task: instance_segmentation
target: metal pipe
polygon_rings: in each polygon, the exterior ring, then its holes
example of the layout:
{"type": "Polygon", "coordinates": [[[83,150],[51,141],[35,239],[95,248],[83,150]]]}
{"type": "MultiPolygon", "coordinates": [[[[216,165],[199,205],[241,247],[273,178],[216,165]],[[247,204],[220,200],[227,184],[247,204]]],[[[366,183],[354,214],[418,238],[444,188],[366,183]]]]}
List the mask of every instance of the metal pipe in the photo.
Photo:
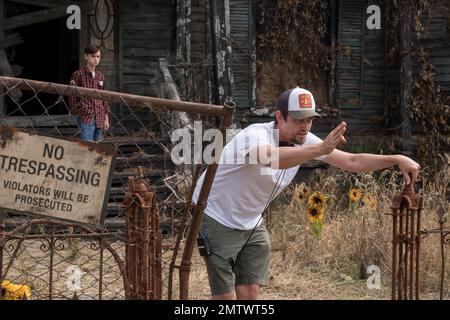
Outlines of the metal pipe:
{"type": "MultiPolygon", "coordinates": [[[[189,200],[184,209],[182,220],[178,229],[177,239],[175,244],[174,251],[169,268],[168,291],[168,300],[172,300],[173,272],[174,270],[179,249],[184,232],[186,224],[188,214],[191,207],[191,203],[189,200]]],[[[195,190],[200,170],[200,166],[197,166],[194,172],[192,183],[187,199],[192,199],[193,194],[195,190]]]]}
{"type": "Polygon", "coordinates": [[[415,247],[415,228],[414,219],[415,211],[411,209],[410,226],[410,235],[409,239],[410,243],[410,272],[409,276],[410,288],[409,297],[412,301],[414,298],[414,288],[415,284],[414,277],[414,270],[415,264],[414,253],[416,248],[415,247]]]}
{"type": "MultiPolygon", "coordinates": [[[[188,235],[186,241],[186,245],[184,249],[180,269],[180,299],[185,300],[189,299],[189,276],[192,256],[203,213],[203,211],[206,205],[210,190],[212,186],[217,169],[218,163],[216,162],[209,165],[206,171],[204,179],[198,198],[193,215],[188,235]]],[[[223,104],[227,111],[227,115],[221,119],[221,122],[219,128],[222,132],[231,124],[235,104],[231,102],[223,104]]],[[[225,134],[223,139],[226,139],[225,134]]]]}
{"type": "Polygon", "coordinates": [[[419,201],[417,220],[417,224],[416,247],[416,257],[415,255],[416,263],[415,286],[415,296],[416,300],[420,300],[419,291],[420,282],[419,284],[420,261],[420,257],[421,231],[421,216],[422,200],[419,201]]]}
{"type": "Polygon", "coordinates": [[[17,88],[24,90],[32,91],[36,93],[43,92],[66,96],[83,97],[88,97],[94,99],[99,99],[113,103],[125,103],[130,106],[141,107],[151,107],[157,109],[167,109],[173,111],[179,111],[218,115],[226,117],[229,112],[226,107],[218,105],[179,101],[159,98],[142,96],[105,90],[92,89],[62,84],[52,83],[20,78],[6,77],[0,76],[0,87],[5,87],[6,89],[17,88]]]}
{"type": "Polygon", "coordinates": [[[393,216],[393,222],[392,249],[392,274],[391,299],[393,300],[397,300],[396,290],[397,284],[397,261],[398,239],[397,224],[398,216],[398,209],[394,211],[393,216]]]}

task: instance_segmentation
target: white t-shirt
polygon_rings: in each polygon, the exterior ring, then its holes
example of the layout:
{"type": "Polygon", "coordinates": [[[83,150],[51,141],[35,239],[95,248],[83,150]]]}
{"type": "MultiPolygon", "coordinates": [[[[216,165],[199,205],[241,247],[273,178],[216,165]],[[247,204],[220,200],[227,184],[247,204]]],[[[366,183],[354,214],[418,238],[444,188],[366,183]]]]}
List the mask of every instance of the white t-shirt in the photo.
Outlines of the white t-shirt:
{"type": "MultiPolygon", "coordinates": [[[[259,145],[267,145],[278,146],[277,134],[279,130],[274,130],[274,121],[271,122],[251,125],[241,131],[224,147],[217,169],[204,213],[224,225],[234,229],[245,230],[250,230],[254,228],[260,219],[269,199],[273,200],[283,189],[289,185],[295,176],[300,166],[284,169],[273,169],[265,166],[248,157],[249,151],[259,145]]],[[[196,203],[206,173],[204,171],[197,183],[193,196],[193,202],[196,203]]],[[[323,141],[312,133],[307,134],[304,145],[318,144],[323,141]]],[[[316,160],[322,160],[327,156],[319,156],[316,160]]]]}

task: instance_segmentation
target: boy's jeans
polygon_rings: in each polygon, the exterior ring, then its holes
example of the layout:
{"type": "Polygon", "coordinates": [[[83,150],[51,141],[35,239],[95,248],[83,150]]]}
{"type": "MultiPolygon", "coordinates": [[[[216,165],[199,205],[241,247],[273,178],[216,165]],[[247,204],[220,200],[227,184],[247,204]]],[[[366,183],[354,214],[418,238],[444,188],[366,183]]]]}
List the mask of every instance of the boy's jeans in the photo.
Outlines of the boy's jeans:
{"type": "Polygon", "coordinates": [[[77,117],[77,124],[80,129],[80,139],[83,141],[96,142],[100,142],[103,138],[104,134],[103,129],[99,128],[96,128],[96,124],[95,117],[91,122],[91,124],[89,124],[83,123],[79,117],[77,117]]]}

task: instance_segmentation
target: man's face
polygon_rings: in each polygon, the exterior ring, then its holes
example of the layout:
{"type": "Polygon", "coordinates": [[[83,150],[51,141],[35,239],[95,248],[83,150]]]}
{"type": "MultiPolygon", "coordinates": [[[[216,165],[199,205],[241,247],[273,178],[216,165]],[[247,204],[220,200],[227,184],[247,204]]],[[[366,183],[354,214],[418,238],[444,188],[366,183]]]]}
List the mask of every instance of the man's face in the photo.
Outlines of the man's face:
{"type": "Polygon", "coordinates": [[[278,122],[279,135],[280,141],[286,141],[290,143],[300,144],[304,143],[305,139],[311,128],[314,117],[310,117],[299,120],[294,118],[288,114],[288,115],[285,121],[280,113],[277,118],[278,122]]]}
{"type": "Polygon", "coordinates": [[[100,51],[95,52],[97,53],[91,54],[85,54],[84,57],[88,65],[95,67],[100,63],[101,55],[100,51]]]}

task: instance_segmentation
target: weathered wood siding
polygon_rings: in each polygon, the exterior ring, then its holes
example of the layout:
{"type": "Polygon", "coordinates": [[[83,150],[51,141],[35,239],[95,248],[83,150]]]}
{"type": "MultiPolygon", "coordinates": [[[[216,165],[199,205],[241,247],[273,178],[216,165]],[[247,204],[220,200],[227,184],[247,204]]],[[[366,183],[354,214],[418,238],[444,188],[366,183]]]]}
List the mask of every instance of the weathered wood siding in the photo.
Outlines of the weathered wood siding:
{"type": "Polygon", "coordinates": [[[338,33],[337,42],[339,46],[346,47],[337,55],[337,68],[336,72],[337,78],[337,107],[341,109],[341,118],[347,121],[352,132],[360,134],[365,133],[382,133],[384,120],[386,77],[386,57],[385,34],[386,30],[385,25],[383,1],[340,0],[338,10],[338,33]],[[375,4],[381,7],[381,29],[369,30],[365,24],[369,15],[365,11],[370,4],[375,4]]]}
{"type": "Polygon", "coordinates": [[[124,92],[143,95],[156,95],[150,85],[150,81],[157,73],[157,59],[163,57],[169,59],[174,56],[176,31],[176,5],[173,1],[161,0],[142,1],[136,0],[122,1],[120,10],[121,26],[122,65],[121,68],[121,88],[124,92]]]}
{"type": "Polygon", "coordinates": [[[207,32],[208,25],[210,22],[207,16],[207,0],[191,0],[191,62],[196,63],[200,63],[204,62],[211,53],[207,51],[209,51],[211,47],[209,43],[211,41],[208,37],[207,32]]]}
{"type": "Polygon", "coordinates": [[[252,0],[230,0],[230,16],[231,34],[232,56],[232,66],[234,81],[234,98],[237,106],[235,116],[235,120],[239,121],[247,108],[253,105],[252,86],[253,86],[252,63],[252,44],[254,40],[254,26],[252,12],[252,0]]]}

